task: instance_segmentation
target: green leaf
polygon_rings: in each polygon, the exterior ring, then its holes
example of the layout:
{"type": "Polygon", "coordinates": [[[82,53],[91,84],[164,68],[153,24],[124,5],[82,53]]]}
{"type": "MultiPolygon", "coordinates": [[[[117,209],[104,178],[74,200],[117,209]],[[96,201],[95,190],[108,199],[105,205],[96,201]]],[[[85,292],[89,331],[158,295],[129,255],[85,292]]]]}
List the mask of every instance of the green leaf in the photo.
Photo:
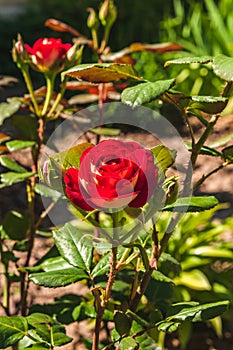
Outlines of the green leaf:
{"type": "Polygon", "coordinates": [[[202,322],[211,319],[220,315],[225,312],[228,308],[229,304],[229,301],[221,301],[219,302],[209,303],[201,305],[187,307],[187,305],[176,314],[172,315],[167,318],[167,320],[172,321],[180,322],[183,321],[202,322]]]}
{"type": "Polygon", "coordinates": [[[206,64],[212,62],[213,58],[210,56],[203,56],[199,57],[188,57],[180,58],[172,60],[167,61],[164,66],[166,67],[172,64],[188,64],[195,63],[206,64]]]}
{"type": "Polygon", "coordinates": [[[112,128],[104,128],[98,127],[94,129],[90,129],[90,131],[94,133],[94,134],[106,136],[119,136],[121,134],[121,130],[120,129],[112,128]]]}
{"type": "Polygon", "coordinates": [[[225,249],[220,247],[212,246],[202,246],[190,250],[190,254],[193,254],[194,256],[211,257],[218,259],[223,258],[228,259],[232,259],[233,261],[233,251],[229,249],[225,249]]]}
{"type": "Polygon", "coordinates": [[[88,147],[94,146],[90,143],[86,142],[73,147],[67,150],[56,154],[51,157],[49,157],[49,159],[55,162],[61,167],[66,170],[72,167],[76,167],[79,168],[80,164],[80,158],[85,149],[90,148],[88,147]]]}
{"type": "Polygon", "coordinates": [[[21,166],[15,161],[5,156],[0,156],[0,164],[5,167],[13,171],[20,173],[25,173],[26,169],[21,166]]]}
{"type": "Polygon", "coordinates": [[[157,167],[158,167],[159,173],[159,178],[164,178],[164,175],[166,171],[174,162],[176,155],[176,151],[174,150],[169,149],[163,145],[158,145],[151,149],[151,151],[153,154],[154,158],[154,162],[157,167]]]}
{"type": "Polygon", "coordinates": [[[202,147],[199,154],[207,155],[212,156],[222,157],[222,153],[210,147],[206,146],[202,146],[202,147]]]}
{"type": "Polygon", "coordinates": [[[134,350],[138,349],[138,344],[134,339],[130,337],[125,337],[127,338],[123,338],[120,342],[119,350],[134,350]]]}
{"type": "Polygon", "coordinates": [[[9,211],[4,218],[2,225],[5,235],[9,238],[15,240],[23,240],[26,236],[28,228],[29,222],[28,223],[28,218],[24,216],[20,213],[15,211],[9,211]]]}
{"type": "Polygon", "coordinates": [[[164,275],[164,274],[157,270],[154,270],[152,274],[152,278],[157,281],[162,282],[170,283],[174,284],[173,283],[172,279],[171,279],[168,277],[164,275]]]}
{"type": "Polygon", "coordinates": [[[215,148],[226,145],[229,141],[233,139],[233,133],[232,133],[225,135],[214,141],[209,144],[210,147],[215,148]]]}
{"type": "Polygon", "coordinates": [[[190,271],[183,271],[180,275],[180,276],[175,278],[175,284],[179,284],[195,290],[206,290],[210,291],[212,288],[210,284],[208,279],[207,279],[206,275],[199,270],[195,269],[194,269],[190,271]]]}
{"type": "MultiPolygon", "coordinates": [[[[60,256],[56,257],[50,258],[46,260],[40,265],[39,265],[41,269],[42,269],[46,272],[51,271],[55,271],[67,268],[73,268],[73,266],[71,265],[64,259],[60,256]]],[[[34,267],[30,268],[32,269],[34,267]]],[[[37,267],[36,265],[35,267],[37,267]]],[[[31,271],[33,270],[29,270],[31,271]]]]}
{"type": "Polygon", "coordinates": [[[107,275],[105,274],[109,271],[110,267],[109,261],[110,255],[109,253],[108,253],[104,255],[94,267],[92,271],[91,272],[92,277],[94,278],[103,275],[107,275]]]}
{"type": "Polygon", "coordinates": [[[132,66],[128,64],[106,63],[98,63],[94,64],[82,64],[74,67],[62,73],[62,79],[64,79],[67,75],[80,80],[88,81],[92,83],[107,83],[115,81],[122,79],[127,79],[142,80],[132,66]]]}
{"type": "Polygon", "coordinates": [[[53,236],[55,240],[56,245],[60,253],[65,260],[70,264],[74,266],[82,269],[89,272],[91,267],[92,259],[93,247],[90,241],[85,240],[85,237],[82,232],[70,224],[68,223],[58,230],[53,232],[53,236]]]}
{"type": "Polygon", "coordinates": [[[222,148],[222,153],[224,157],[224,159],[230,161],[232,164],[233,160],[233,145],[231,145],[227,147],[223,149],[222,148]]]}
{"type": "Polygon", "coordinates": [[[204,210],[208,210],[215,207],[218,203],[218,200],[213,196],[202,196],[198,197],[188,197],[178,198],[176,202],[170,205],[165,206],[162,210],[165,211],[186,212],[199,212],[204,210]]]}
{"type": "Polygon", "coordinates": [[[171,88],[175,83],[175,79],[170,79],[168,80],[161,80],[154,82],[148,82],[139,84],[133,87],[126,88],[123,92],[122,91],[121,98],[122,102],[134,108],[143,104],[151,101],[154,100],[159,97],[171,88]]]}
{"type": "Polygon", "coordinates": [[[14,140],[6,142],[6,146],[7,146],[10,152],[17,150],[26,148],[31,147],[35,145],[35,141],[21,140],[14,140]]]}
{"type": "Polygon", "coordinates": [[[192,102],[190,104],[187,110],[192,109],[198,109],[206,113],[211,114],[216,114],[222,112],[223,110],[226,106],[228,102],[228,98],[224,97],[203,96],[202,96],[191,96],[190,98],[192,102]]]}
{"type": "Polygon", "coordinates": [[[27,334],[28,329],[28,325],[26,319],[26,318],[19,316],[13,316],[9,317],[5,316],[0,316],[0,348],[4,349],[8,347],[13,345],[21,339],[27,334]]]}
{"type": "Polygon", "coordinates": [[[5,119],[6,119],[12,116],[20,107],[21,103],[18,101],[10,101],[9,103],[3,102],[4,103],[0,103],[0,125],[2,125],[5,119]]]}
{"type": "Polygon", "coordinates": [[[62,197],[62,194],[59,192],[55,190],[54,190],[47,186],[43,184],[36,184],[35,188],[35,192],[40,195],[47,198],[51,198],[53,202],[57,203],[56,202],[62,197]]]}
{"type": "Polygon", "coordinates": [[[121,336],[125,335],[129,335],[132,323],[132,321],[130,317],[122,311],[116,311],[114,315],[114,319],[115,327],[117,331],[121,336]]]}
{"type": "Polygon", "coordinates": [[[159,260],[159,266],[160,266],[159,270],[166,275],[172,272],[177,275],[181,270],[181,266],[179,262],[172,256],[170,254],[166,253],[163,252],[160,257],[159,260]]]}
{"type": "Polygon", "coordinates": [[[40,313],[34,313],[27,317],[27,319],[29,324],[35,331],[37,335],[39,335],[40,339],[44,341],[52,346],[59,346],[64,345],[72,341],[72,338],[66,336],[65,331],[65,327],[52,319],[49,315],[40,313]]]}
{"type": "Polygon", "coordinates": [[[226,81],[233,81],[233,72],[232,68],[233,64],[233,58],[231,57],[226,56],[222,54],[220,54],[213,58],[213,70],[216,75],[222,79],[226,81]]]}
{"type": "Polygon", "coordinates": [[[33,141],[38,139],[38,135],[37,131],[38,127],[38,121],[33,114],[22,115],[16,114],[18,115],[14,115],[11,119],[11,123],[17,130],[20,136],[27,140],[31,140],[33,141]]]}
{"type": "Polygon", "coordinates": [[[15,183],[21,182],[35,175],[36,174],[32,172],[18,173],[12,172],[8,172],[0,175],[0,177],[2,184],[0,184],[0,188],[13,185],[15,183]]]}
{"type": "Polygon", "coordinates": [[[52,288],[55,288],[69,285],[70,284],[77,282],[84,279],[88,279],[88,277],[86,273],[82,269],[74,268],[66,268],[64,269],[60,269],[60,270],[37,273],[30,274],[29,277],[32,282],[41,286],[52,288]]]}
{"type": "MultiPolygon", "coordinates": [[[[207,146],[202,146],[202,147],[199,154],[207,155],[209,156],[213,156],[222,157],[223,156],[221,152],[218,151],[211,147],[207,146]]],[[[187,142],[185,143],[189,151],[193,150],[192,149],[192,145],[191,142],[187,142]]]]}

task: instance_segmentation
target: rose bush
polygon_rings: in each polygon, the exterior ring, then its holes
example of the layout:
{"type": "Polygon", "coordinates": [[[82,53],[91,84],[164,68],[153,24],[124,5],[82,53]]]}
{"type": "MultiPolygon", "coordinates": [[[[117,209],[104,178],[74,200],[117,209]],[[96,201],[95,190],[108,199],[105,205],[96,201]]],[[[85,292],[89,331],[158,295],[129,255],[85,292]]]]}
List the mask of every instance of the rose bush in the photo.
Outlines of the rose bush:
{"type": "Polygon", "coordinates": [[[72,46],[71,44],[67,43],[62,43],[62,39],[50,38],[39,38],[34,44],[32,48],[27,44],[24,45],[28,53],[34,68],[39,71],[45,73],[53,71],[57,72],[61,71],[64,67],[66,57],[67,53],[72,46]]]}
{"type": "Polygon", "coordinates": [[[89,211],[94,209],[107,208],[119,208],[127,206],[138,208],[144,206],[152,194],[157,184],[158,172],[157,168],[154,164],[154,158],[152,152],[144,148],[136,142],[125,142],[118,140],[105,140],[94,146],[87,148],[82,154],[80,158],[80,165],[79,169],[72,167],[67,170],[64,177],[65,189],[67,197],[76,205],[82,209],[89,211]]]}

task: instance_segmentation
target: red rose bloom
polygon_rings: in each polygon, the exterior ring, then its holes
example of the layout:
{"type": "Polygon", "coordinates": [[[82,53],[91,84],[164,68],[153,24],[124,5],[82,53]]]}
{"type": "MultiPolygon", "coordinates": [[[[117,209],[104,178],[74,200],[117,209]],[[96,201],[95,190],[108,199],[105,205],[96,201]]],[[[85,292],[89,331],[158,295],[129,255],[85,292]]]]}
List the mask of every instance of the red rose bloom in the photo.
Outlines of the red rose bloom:
{"type": "Polygon", "coordinates": [[[157,168],[154,164],[154,158],[152,152],[144,148],[136,142],[125,142],[117,140],[107,140],[99,143],[98,145],[87,148],[81,155],[79,169],[73,168],[68,169],[65,174],[64,181],[66,188],[66,196],[77,206],[84,210],[88,210],[108,208],[121,208],[127,206],[138,208],[144,206],[152,194],[157,183],[158,172],[157,168]]]}
{"type": "Polygon", "coordinates": [[[44,72],[48,72],[53,71],[57,72],[62,70],[64,66],[65,61],[67,52],[72,46],[71,44],[66,44],[62,43],[61,39],[51,38],[40,38],[34,43],[33,47],[28,46],[30,45],[25,44],[25,48],[31,58],[33,64],[39,71],[44,72]]]}

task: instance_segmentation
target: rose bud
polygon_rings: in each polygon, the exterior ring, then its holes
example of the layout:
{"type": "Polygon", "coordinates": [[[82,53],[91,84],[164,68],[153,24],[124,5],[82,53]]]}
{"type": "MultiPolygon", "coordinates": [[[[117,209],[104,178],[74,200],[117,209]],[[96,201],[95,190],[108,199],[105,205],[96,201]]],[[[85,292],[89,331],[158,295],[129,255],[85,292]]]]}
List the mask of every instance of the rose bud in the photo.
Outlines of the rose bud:
{"type": "Polygon", "coordinates": [[[113,1],[111,0],[105,0],[102,4],[99,11],[99,18],[101,22],[104,27],[106,26],[111,27],[115,21],[117,17],[117,11],[113,1]]]}
{"type": "Polygon", "coordinates": [[[82,209],[89,211],[94,209],[113,208],[123,208],[127,206],[137,208],[144,206],[152,195],[157,184],[158,170],[154,163],[154,158],[152,152],[144,148],[136,142],[125,142],[118,140],[105,140],[94,146],[88,147],[81,155],[79,168],[69,168],[66,172],[64,178],[65,188],[66,194],[70,201],[82,209]]]}
{"type": "Polygon", "coordinates": [[[73,46],[67,43],[63,44],[61,39],[51,38],[40,38],[34,43],[33,48],[26,44],[25,43],[25,47],[28,53],[32,63],[32,67],[37,70],[44,73],[52,73],[56,72],[57,73],[63,70],[65,63],[66,57],[68,50],[73,46]]]}
{"type": "Polygon", "coordinates": [[[18,34],[17,41],[13,43],[12,56],[13,60],[18,66],[21,69],[28,67],[29,63],[29,60],[28,53],[24,46],[23,40],[20,34],[18,34]]]}

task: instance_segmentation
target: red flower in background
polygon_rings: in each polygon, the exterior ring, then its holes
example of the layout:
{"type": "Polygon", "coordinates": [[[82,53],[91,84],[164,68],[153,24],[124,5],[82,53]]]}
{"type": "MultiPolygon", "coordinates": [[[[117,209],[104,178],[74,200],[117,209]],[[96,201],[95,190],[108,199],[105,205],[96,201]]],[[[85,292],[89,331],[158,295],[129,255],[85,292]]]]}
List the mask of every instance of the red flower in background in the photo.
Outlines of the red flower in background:
{"type": "Polygon", "coordinates": [[[127,206],[138,208],[144,206],[151,196],[157,183],[158,172],[157,168],[154,164],[154,158],[152,152],[144,148],[136,142],[125,142],[118,140],[105,140],[94,146],[87,148],[81,155],[79,169],[71,168],[67,170],[64,179],[66,187],[66,195],[74,204],[84,210],[88,210],[108,208],[121,208],[127,206]]]}
{"type": "Polygon", "coordinates": [[[32,48],[27,44],[25,44],[25,48],[27,51],[32,62],[34,67],[38,70],[45,73],[50,72],[57,72],[61,71],[64,67],[67,53],[72,46],[71,44],[67,43],[62,43],[62,39],[50,38],[39,38],[34,44],[32,48]]]}

